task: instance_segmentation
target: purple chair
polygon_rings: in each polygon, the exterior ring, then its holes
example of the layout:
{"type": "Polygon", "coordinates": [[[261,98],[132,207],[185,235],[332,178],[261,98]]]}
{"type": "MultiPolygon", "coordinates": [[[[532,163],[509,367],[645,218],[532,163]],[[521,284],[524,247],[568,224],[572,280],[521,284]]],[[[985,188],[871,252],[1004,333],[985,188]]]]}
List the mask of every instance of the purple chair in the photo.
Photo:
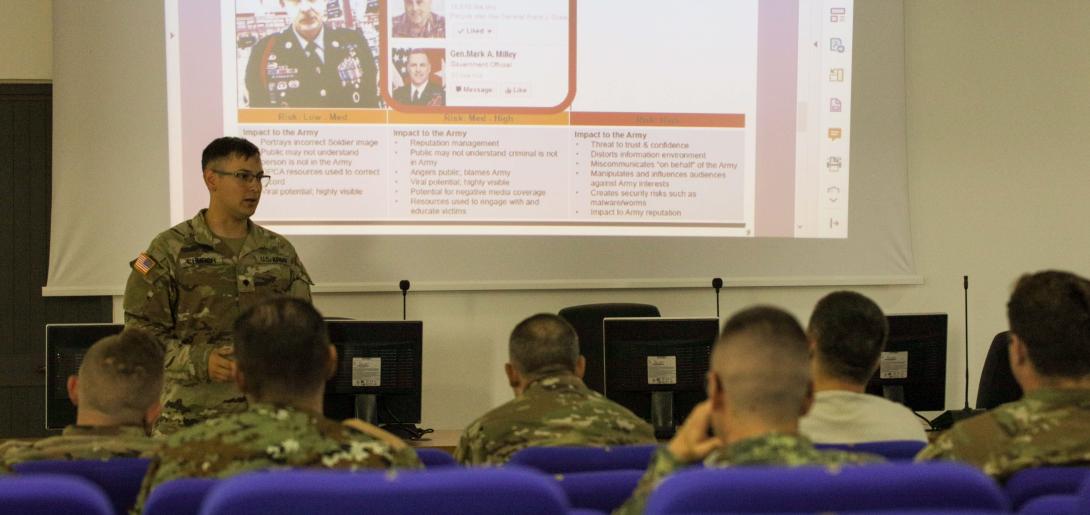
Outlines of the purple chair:
{"type": "Polygon", "coordinates": [[[978,470],[962,464],[942,462],[921,464],[883,464],[836,467],[811,466],[794,468],[776,467],[738,467],[718,469],[698,469],[683,471],[666,478],[651,495],[646,510],[648,514],[711,513],[799,513],[810,512],[867,513],[879,512],[1008,513],[1008,501],[996,483],[978,470]]]}
{"type": "Polygon", "coordinates": [[[449,467],[458,466],[452,454],[442,450],[430,448],[416,448],[415,451],[419,459],[424,466],[429,469],[444,467],[449,467]]]}
{"type": "Polygon", "coordinates": [[[1034,498],[1023,504],[1017,512],[1021,515],[1065,515],[1069,514],[1073,515],[1080,512],[1078,512],[1079,497],[1074,494],[1065,495],[1053,494],[1034,498]]]}
{"type": "Polygon", "coordinates": [[[12,466],[14,472],[20,475],[57,474],[81,477],[98,486],[106,495],[112,504],[114,513],[125,514],[134,504],[150,461],[144,458],[114,458],[107,460],[50,460],[22,462],[12,466]]]}
{"type": "Polygon", "coordinates": [[[1014,510],[1021,510],[1024,505],[1035,498],[1053,495],[1075,495],[1086,478],[1090,477],[1090,468],[1082,467],[1038,467],[1020,471],[1011,476],[1006,483],[1004,488],[1014,510]]]}
{"type": "Polygon", "coordinates": [[[569,504],[574,508],[592,510],[600,512],[611,512],[622,505],[631,495],[643,474],[644,470],[636,470],[613,470],[567,473],[553,476],[566,494],[569,504]]]}
{"type": "Polygon", "coordinates": [[[252,515],[304,513],[320,513],[324,515],[343,515],[363,513],[381,513],[389,515],[454,514],[471,513],[485,515],[558,515],[570,512],[561,487],[548,477],[530,470],[514,468],[445,468],[431,471],[373,471],[354,473],[335,471],[288,471],[248,474],[225,480],[213,489],[202,507],[201,515],[252,515]]]}
{"type": "Polygon", "coordinates": [[[79,514],[90,515],[112,515],[114,511],[108,498],[97,486],[83,478],[60,475],[38,474],[24,477],[14,476],[0,478],[0,512],[27,515],[79,514]]]}
{"type": "Polygon", "coordinates": [[[514,452],[508,464],[529,467],[551,474],[597,471],[604,470],[645,470],[657,445],[633,445],[631,446],[596,447],[530,447],[514,452]]]}
{"type": "Polygon", "coordinates": [[[205,478],[183,478],[165,482],[153,489],[144,504],[143,515],[199,515],[203,501],[212,489],[221,480],[205,478]]]}
{"type": "Polygon", "coordinates": [[[912,461],[918,452],[925,447],[926,442],[907,440],[892,440],[890,441],[867,442],[852,444],[816,444],[815,447],[819,449],[834,449],[873,454],[885,457],[888,461],[912,461]]]}

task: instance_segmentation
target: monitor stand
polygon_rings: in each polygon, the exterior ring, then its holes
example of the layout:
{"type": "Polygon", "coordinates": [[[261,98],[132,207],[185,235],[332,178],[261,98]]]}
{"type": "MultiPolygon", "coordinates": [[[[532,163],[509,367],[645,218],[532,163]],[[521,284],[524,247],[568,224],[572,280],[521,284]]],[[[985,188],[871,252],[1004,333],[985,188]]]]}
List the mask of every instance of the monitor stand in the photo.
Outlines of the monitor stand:
{"type": "Polygon", "coordinates": [[[369,394],[359,394],[355,396],[354,406],[356,418],[374,425],[378,426],[377,405],[377,395],[369,394]]]}
{"type": "Polygon", "coordinates": [[[430,429],[420,429],[415,424],[409,423],[390,423],[379,425],[378,408],[378,396],[373,394],[359,394],[355,396],[354,405],[356,418],[381,428],[404,440],[419,440],[426,434],[433,431],[430,429]]]}
{"type": "Polygon", "coordinates": [[[883,392],[882,393],[884,398],[893,402],[900,404],[905,405],[904,390],[903,385],[882,385],[883,392]]]}
{"type": "Polygon", "coordinates": [[[674,418],[674,399],[673,392],[665,391],[655,391],[651,393],[651,423],[654,429],[656,439],[667,439],[672,438],[675,433],[674,418]]]}

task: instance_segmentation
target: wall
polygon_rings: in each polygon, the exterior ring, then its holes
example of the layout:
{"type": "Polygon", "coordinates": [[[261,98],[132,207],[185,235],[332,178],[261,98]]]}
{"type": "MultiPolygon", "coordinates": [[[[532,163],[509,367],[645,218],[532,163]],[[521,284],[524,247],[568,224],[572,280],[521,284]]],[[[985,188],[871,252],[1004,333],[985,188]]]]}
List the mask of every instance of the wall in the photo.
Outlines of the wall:
{"type": "MultiPolygon", "coordinates": [[[[1090,162],[1090,146],[1083,142],[1090,127],[1090,2],[1071,0],[1026,2],[1017,0],[905,0],[909,185],[914,249],[919,273],[926,278],[923,286],[861,287],[889,312],[950,312],[950,341],[947,404],[952,407],[962,404],[963,331],[961,275],[970,274],[971,398],[975,398],[975,381],[992,335],[1005,327],[1004,306],[1011,282],[1022,272],[1053,267],[1089,274],[1090,232],[1080,230],[1082,220],[1090,219],[1090,203],[1080,202],[1090,189],[1084,173],[1090,162]]],[[[656,303],[666,316],[698,316],[715,312],[711,288],[597,291],[422,293],[409,296],[409,317],[426,320],[424,424],[438,428],[460,428],[478,413],[511,398],[501,372],[507,333],[518,320],[536,311],[555,311],[567,305],[606,301],[630,301],[656,303]]],[[[805,320],[814,302],[829,288],[727,288],[721,297],[725,312],[756,302],[780,304],[805,320]]],[[[400,294],[320,294],[315,301],[325,314],[370,319],[400,318],[400,294]]],[[[114,299],[115,318],[120,316],[119,299],[114,299]]]]}
{"type": "Polygon", "coordinates": [[[29,81],[40,82],[49,81],[52,77],[52,0],[3,0],[0,19],[0,81],[29,81]]]}

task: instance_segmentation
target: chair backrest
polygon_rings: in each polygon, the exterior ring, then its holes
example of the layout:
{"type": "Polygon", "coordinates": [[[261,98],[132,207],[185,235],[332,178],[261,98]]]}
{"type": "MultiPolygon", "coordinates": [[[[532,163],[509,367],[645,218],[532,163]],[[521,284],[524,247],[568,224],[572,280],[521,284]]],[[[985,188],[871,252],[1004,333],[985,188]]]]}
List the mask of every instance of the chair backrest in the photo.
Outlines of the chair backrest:
{"type": "Polygon", "coordinates": [[[422,464],[427,468],[448,467],[457,466],[457,463],[452,455],[448,452],[439,449],[429,448],[416,448],[415,451],[422,464]]]}
{"type": "Polygon", "coordinates": [[[1010,368],[1008,347],[1010,342],[1010,334],[1008,330],[997,334],[993,339],[990,346],[982,369],[978,387],[978,394],[975,407],[985,409],[991,409],[1005,403],[1015,401],[1022,397],[1023,391],[1020,385],[1016,381],[1010,368]]]}
{"type": "Polygon", "coordinates": [[[109,499],[97,486],[83,478],[71,476],[44,474],[23,477],[13,476],[0,478],[0,512],[25,515],[50,515],[60,513],[69,513],[89,515],[112,515],[114,511],[109,499]]]}
{"type": "Polygon", "coordinates": [[[47,460],[18,463],[11,468],[19,475],[40,474],[60,474],[80,477],[90,481],[99,487],[106,494],[117,514],[126,513],[134,504],[150,461],[144,458],[114,458],[107,460],[47,460]]]}
{"type": "Polygon", "coordinates": [[[1079,513],[1087,513],[1078,511],[1078,508],[1080,500],[1078,496],[1074,494],[1067,495],[1053,494],[1035,498],[1027,502],[1020,508],[1016,512],[1020,515],[1075,515],[1079,513]]]}
{"type": "Polygon", "coordinates": [[[218,484],[220,480],[205,478],[183,478],[165,482],[153,489],[144,504],[142,514],[147,515],[195,515],[199,514],[203,502],[214,486],[218,484]]]}
{"type": "Polygon", "coordinates": [[[1090,476],[1084,480],[1076,493],[1075,510],[1073,513],[1090,513],[1090,476]]]}
{"type": "Polygon", "coordinates": [[[563,490],[572,508],[593,510],[606,513],[611,512],[622,505],[632,494],[645,471],[632,469],[630,470],[612,470],[568,473],[554,475],[555,479],[563,490]]]}
{"type": "Polygon", "coordinates": [[[269,513],[321,513],[325,515],[343,515],[372,512],[390,515],[451,514],[472,513],[476,514],[555,515],[568,513],[567,501],[561,488],[550,477],[529,470],[516,468],[446,468],[429,471],[365,472],[353,473],[334,471],[290,471],[248,474],[225,480],[212,491],[202,507],[202,515],[263,515],[269,513]]]}
{"type": "Polygon", "coordinates": [[[1081,484],[1090,476],[1090,467],[1039,467],[1022,470],[1012,475],[1004,485],[1004,489],[1011,502],[1012,508],[1017,510],[1032,499],[1056,494],[1073,495],[1077,493],[1081,484]]]}
{"type": "Polygon", "coordinates": [[[942,462],[919,464],[884,464],[837,467],[811,466],[794,468],[772,467],[740,467],[684,471],[666,478],[650,496],[646,513],[712,513],[871,512],[881,510],[927,510],[948,513],[992,511],[998,513],[1008,511],[1008,502],[996,483],[977,469],[958,463],[942,462]]]}
{"type": "Polygon", "coordinates": [[[657,317],[661,314],[656,306],[647,304],[627,303],[604,303],[572,306],[561,309],[558,314],[572,325],[578,336],[580,344],[580,354],[586,359],[586,371],[583,378],[584,383],[590,388],[601,393],[604,387],[604,372],[602,320],[607,317],[657,317]]]}
{"type": "Polygon", "coordinates": [[[529,447],[515,452],[508,463],[512,465],[524,466],[552,474],[609,470],[634,469],[643,470],[647,468],[656,445],[630,445],[628,446],[594,447],[529,447]]]}
{"type": "Polygon", "coordinates": [[[835,449],[880,455],[891,461],[912,461],[917,453],[926,446],[926,442],[909,440],[896,440],[892,441],[867,442],[852,444],[814,444],[817,449],[835,449]]]}

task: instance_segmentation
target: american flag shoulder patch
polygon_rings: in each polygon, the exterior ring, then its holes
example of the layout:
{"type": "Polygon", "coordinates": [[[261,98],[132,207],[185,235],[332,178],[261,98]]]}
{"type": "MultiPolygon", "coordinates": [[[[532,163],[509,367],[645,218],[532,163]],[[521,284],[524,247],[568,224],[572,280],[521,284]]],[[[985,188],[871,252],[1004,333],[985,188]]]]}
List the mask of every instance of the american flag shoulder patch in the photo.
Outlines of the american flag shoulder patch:
{"type": "Polygon", "coordinates": [[[141,253],[134,261],[132,267],[144,275],[146,275],[157,265],[156,261],[145,253],[141,253]]]}

